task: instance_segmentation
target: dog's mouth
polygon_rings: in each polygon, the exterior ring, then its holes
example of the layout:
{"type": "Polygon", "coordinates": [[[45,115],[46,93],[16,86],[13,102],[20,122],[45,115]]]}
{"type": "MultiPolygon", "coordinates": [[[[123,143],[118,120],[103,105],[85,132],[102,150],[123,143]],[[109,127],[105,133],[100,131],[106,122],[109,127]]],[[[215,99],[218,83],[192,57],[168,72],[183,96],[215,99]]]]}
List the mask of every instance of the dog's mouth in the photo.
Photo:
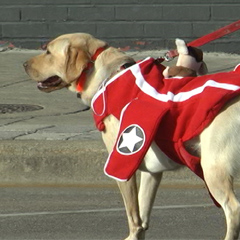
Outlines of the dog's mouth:
{"type": "Polygon", "coordinates": [[[68,84],[62,80],[59,76],[55,75],[56,76],[53,76],[43,81],[38,82],[37,86],[39,90],[46,92],[49,92],[66,87],[69,85],[70,84],[68,84]]]}

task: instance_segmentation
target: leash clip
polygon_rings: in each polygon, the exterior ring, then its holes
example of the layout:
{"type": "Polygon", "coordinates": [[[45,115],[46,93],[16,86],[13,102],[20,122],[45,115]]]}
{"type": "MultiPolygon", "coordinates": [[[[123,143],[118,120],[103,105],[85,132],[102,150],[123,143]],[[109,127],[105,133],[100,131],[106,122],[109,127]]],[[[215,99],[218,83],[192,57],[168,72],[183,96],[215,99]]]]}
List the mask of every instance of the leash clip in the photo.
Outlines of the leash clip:
{"type": "Polygon", "coordinates": [[[164,55],[157,58],[159,62],[161,62],[165,61],[169,62],[173,60],[173,56],[172,58],[168,53],[170,52],[166,52],[164,55]]]}
{"type": "Polygon", "coordinates": [[[165,61],[169,62],[173,60],[173,59],[179,55],[177,50],[169,50],[169,51],[165,53],[163,57],[165,61]]]}
{"type": "Polygon", "coordinates": [[[164,60],[168,62],[172,61],[173,59],[174,58],[170,56],[169,52],[166,52],[163,56],[164,60]]]}

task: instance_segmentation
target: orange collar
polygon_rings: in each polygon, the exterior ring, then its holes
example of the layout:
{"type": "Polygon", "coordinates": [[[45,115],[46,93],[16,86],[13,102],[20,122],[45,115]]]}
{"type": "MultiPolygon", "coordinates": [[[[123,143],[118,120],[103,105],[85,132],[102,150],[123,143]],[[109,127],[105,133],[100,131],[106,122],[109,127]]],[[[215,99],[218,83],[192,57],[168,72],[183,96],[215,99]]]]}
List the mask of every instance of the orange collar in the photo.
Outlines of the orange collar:
{"type": "Polygon", "coordinates": [[[82,72],[77,81],[77,87],[76,85],[77,92],[82,92],[87,78],[86,79],[87,73],[87,71],[93,67],[94,63],[94,62],[101,53],[105,50],[106,50],[107,46],[103,47],[102,47],[98,49],[97,50],[93,56],[92,56],[91,60],[88,64],[87,66],[82,72]]]}

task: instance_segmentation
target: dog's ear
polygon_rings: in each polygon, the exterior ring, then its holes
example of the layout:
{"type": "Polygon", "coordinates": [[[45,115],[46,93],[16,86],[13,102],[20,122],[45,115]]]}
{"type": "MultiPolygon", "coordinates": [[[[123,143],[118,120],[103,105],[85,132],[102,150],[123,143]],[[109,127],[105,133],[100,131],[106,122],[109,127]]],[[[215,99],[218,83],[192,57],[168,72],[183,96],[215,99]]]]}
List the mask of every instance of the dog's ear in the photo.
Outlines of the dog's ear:
{"type": "Polygon", "coordinates": [[[82,72],[87,66],[90,61],[90,54],[84,50],[78,47],[75,47],[69,46],[67,53],[66,66],[66,79],[68,82],[72,82],[73,81],[78,77],[80,76],[82,72]]]}
{"type": "Polygon", "coordinates": [[[49,51],[49,53],[56,53],[62,56],[66,56],[66,54],[68,50],[70,43],[68,39],[62,38],[64,39],[54,40],[52,41],[48,44],[47,45],[45,50],[49,51]]]}

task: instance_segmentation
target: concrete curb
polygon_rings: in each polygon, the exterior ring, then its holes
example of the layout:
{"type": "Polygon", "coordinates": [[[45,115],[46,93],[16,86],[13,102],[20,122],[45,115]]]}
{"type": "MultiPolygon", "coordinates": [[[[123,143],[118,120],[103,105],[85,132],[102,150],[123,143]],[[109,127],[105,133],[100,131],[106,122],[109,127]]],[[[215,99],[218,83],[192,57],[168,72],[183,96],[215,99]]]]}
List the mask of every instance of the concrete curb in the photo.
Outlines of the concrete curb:
{"type": "MultiPolygon", "coordinates": [[[[103,169],[107,156],[107,152],[101,141],[95,140],[68,141],[58,140],[45,141],[41,140],[2,140],[0,144],[1,159],[0,164],[0,185],[73,185],[90,185],[94,184],[99,185],[110,185],[115,184],[115,181],[104,175],[103,169]]],[[[202,181],[187,169],[179,170],[180,171],[165,174],[163,183],[172,185],[193,184],[202,184],[202,181]]]]}

